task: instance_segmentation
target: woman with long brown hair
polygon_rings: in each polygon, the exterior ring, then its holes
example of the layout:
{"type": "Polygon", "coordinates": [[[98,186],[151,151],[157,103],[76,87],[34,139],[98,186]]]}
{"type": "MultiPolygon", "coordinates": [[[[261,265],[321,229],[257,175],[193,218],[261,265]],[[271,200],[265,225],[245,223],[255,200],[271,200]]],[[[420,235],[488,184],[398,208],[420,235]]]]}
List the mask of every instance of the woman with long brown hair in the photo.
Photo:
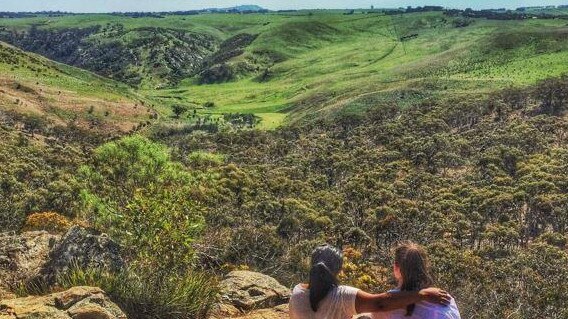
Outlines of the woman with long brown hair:
{"type": "MultiPolygon", "coordinates": [[[[394,254],[394,263],[393,268],[394,276],[398,284],[396,289],[391,290],[391,292],[403,292],[416,291],[434,285],[434,280],[431,272],[429,260],[425,249],[419,245],[412,242],[405,242],[396,247],[394,254]]],[[[420,318],[443,319],[460,319],[460,314],[454,299],[452,298],[448,307],[442,307],[436,304],[425,301],[408,305],[403,309],[399,309],[390,311],[373,313],[373,319],[409,319],[420,318]]]]}
{"type": "Polygon", "coordinates": [[[370,294],[353,287],[340,285],[337,277],[342,270],[343,258],[342,251],[329,245],[324,245],[316,248],[313,252],[308,284],[298,284],[293,290],[289,306],[291,319],[349,319],[355,314],[379,311],[386,311],[399,308],[403,308],[411,304],[423,301],[428,301],[442,306],[449,303],[449,295],[444,291],[436,288],[424,287],[424,289],[401,292],[392,292],[380,294],[370,294]]]}

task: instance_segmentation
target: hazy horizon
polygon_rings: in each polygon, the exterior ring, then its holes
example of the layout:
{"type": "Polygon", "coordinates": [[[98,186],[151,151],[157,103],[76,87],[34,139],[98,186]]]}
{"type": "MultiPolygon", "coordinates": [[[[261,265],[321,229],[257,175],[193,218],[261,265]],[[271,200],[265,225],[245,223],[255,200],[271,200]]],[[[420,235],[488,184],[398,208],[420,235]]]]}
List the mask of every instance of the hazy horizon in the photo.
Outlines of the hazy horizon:
{"type": "Polygon", "coordinates": [[[94,0],[87,2],[83,0],[24,0],[16,1],[8,0],[9,2],[2,5],[0,11],[61,11],[83,13],[123,12],[148,11],[173,11],[194,10],[208,8],[218,8],[249,4],[254,4],[271,10],[294,9],[337,9],[368,8],[372,5],[376,8],[393,8],[411,6],[439,5],[450,8],[459,8],[463,9],[469,7],[477,9],[500,8],[506,8],[513,9],[518,7],[568,4],[568,0],[552,0],[544,4],[538,0],[510,1],[496,5],[494,1],[488,0],[472,0],[458,1],[454,0],[418,1],[411,1],[389,0],[384,1],[362,0],[331,0],[322,5],[321,1],[311,0],[291,0],[287,1],[275,0],[264,0],[237,2],[233,0],[221,0],[217,1],[205,0],[190,1],[184,0],[164,0],[160,1],[150,0],[94,0]]]}

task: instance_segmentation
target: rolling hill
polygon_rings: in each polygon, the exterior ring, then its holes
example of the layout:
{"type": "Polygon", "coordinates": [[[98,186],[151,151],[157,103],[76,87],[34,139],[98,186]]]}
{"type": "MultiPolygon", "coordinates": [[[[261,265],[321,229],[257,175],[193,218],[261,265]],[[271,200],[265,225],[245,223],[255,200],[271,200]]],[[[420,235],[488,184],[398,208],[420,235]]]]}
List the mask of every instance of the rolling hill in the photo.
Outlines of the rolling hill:
{"type": "MultiPolygon", "coordinates": [[[[0,279],[0,290],[29,294],[75,286],[101,287],[129,312],[129,318],[204,318],[218,297],[217,280],[235,268],[264,272],[290,287],[307,278],[311,249],[324,242],[343,248],[346,258],[340,282],[378,293],[393,288],[391,247],[407,239],[423,244],[430,254],[436,285],[450,291],[459,303],[463,318],[568,318],[568,164],[568,27],[565,9],[458,11],[434,7],[396,10],[325,10],[230,14],[194,12],[92,14],[41,13],[0,14],[0,47],[0,228],[4,231],[42,230],[62,233],[73,225],[92,228],[118,244],[128,267],[117,273],[86,264],[72,268],[53,285],[30,285],[17,278],[0,279]]],[[[10,251],[0,264],[19,273],[10,251]]]]}
{"type": "Polygon", "coordinates": [[[0,38],[22,48],[138,87],[139,93],[155,101],[162,115],[171,115],[171,106],[178,103],[194,110],[204,118],[214,118],[231,113],[252,113],[262,119],[261,128],[273,128],[283,124],[323,117],[343,112],[360,114],[378,101],[394,100],[409,104],[425,97],[444,97],[476,94],[483,95],[500,88],[526,86],[546,78],[566,73],[565,62],[568,58],[568,28],[564,19],[491,20],[450,15],[439,12],[424,12],[401,14],[388,14],[372,11],[342,11],[324,10],[257,14],[164,14],[159,16],[135,17],[106,14],[88,15],[40,16],[18,19],[0,19],[0,38]]]}
{"type": "Polygon", "coordinates": [[[0,112],[3,124],[32,133],[52,131],[56,128],[67,128],[71,126],[106,135],[110,135],[130,131],[149,119],[150,109],[143,106],[142,100],[127,86],[76,68],[53,62],[35,54],[27,53],[4,43],[0,43],[0,112]]]}

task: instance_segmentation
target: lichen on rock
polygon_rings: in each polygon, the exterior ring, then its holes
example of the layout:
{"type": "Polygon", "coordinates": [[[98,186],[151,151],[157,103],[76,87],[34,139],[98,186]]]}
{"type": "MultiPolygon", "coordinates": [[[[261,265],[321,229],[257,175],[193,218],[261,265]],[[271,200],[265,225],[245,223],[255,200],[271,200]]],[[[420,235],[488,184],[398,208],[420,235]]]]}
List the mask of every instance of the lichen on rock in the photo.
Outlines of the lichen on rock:
{"type": "Polygon", "coordinates": [[[56,235],[52,235],[45,231],[31,231],[16,235],[8,233],[0,233],[0,286],[14,286],[38,275],[48,258],[51,250],[60,237],[56,235]]]}
{"type": "Polygon", "coordinates": [[[0,301],[0,319],[24,318],[77,319],[126,319],[127,317],[117,305],[112,302],[100,288],[86,287],[73,287],[68,290],[40,297],[34,296],[4,300],[0,301]]]}
{"type": "Polygon", "coordinates": [[[219,286],[224,303],[230,304],[243,311],[249,311],[254,309],[269,308],[283,304],[287,302],[291,294],[290,290],[282,285],[275,279],[269,276],[259,273],[248,271],[233,271],[227,275],[225,279],[221,281],[219,286]]]}
{"type": "Polygon", "coordinates": [[[93,268],[105,269],[111,271],[118,271],[124,268],[125,264],[121,255],[120,246],[105,234],[99,234],[92,230],[83,228],[78,226],[73,226],[54,247],[50,252],[48,260],[40,271],[39,275],[36,279],[48,284],[53,284],[58,276],[75,267],[79,267],[84,269],[93,268]]]}

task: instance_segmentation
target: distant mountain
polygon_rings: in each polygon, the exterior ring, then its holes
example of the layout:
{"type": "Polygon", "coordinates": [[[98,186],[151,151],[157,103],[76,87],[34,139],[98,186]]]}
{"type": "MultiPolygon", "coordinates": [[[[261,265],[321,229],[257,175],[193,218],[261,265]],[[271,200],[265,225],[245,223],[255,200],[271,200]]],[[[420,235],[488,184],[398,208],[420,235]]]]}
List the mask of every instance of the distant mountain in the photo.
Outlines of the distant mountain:
{"type": "Polygon", "coordinates": [[[241,5],[233,8],[232,9],[239,11],[262,11],[267,10],[257,5],[241,5]]]}
{"type": "Polygon", "coordinates": [[[209,8],[204,11],[217,12],[263,12],[268,11],[268,10],[264,8],[257,5],[240,5],[238,6],[226,8],[209,8]]]}

